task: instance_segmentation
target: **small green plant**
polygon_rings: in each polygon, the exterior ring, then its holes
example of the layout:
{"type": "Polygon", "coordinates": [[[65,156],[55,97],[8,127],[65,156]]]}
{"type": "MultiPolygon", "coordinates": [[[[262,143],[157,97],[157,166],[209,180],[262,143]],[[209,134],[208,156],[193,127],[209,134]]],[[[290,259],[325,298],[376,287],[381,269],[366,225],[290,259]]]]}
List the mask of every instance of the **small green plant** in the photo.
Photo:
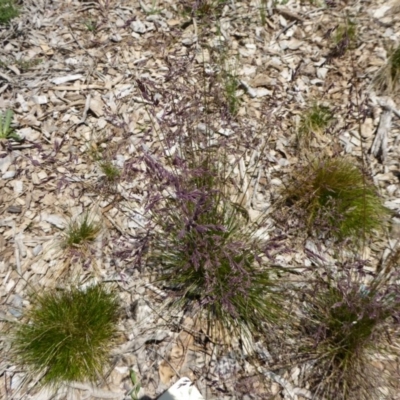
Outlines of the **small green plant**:
{"type": "Polygon", "coordinates": [[[96,221],[87,211],[84,214],[69,224],[64,233],[63,246],[65,248],[74,249],[80,249],[85,248],[96,239],[102,228],[101,223],[96,221]]]}
{"type": "Polygon", "coordinates": [[[259,11],[260,13],[260,18],[262,25],[265,25],[266,23],[266,13],[267,1],[265,0],[261,0],[260,3],[259,11]]]}
{"type": "Polygon", "coordinates": [[[386,64],[381,68],[379,70],[373,80],[371,84],[379,90],[383,94],[391,94],[399,88],[400,78],[400,45],[394,50],[393,50],[386,64]]]}
{"type": "Polygon", "coordinates": [[[226,100],[227,101],[229,110],[232,115],[235,115],[237,112],[240,104],[240,100],[236,93],[238,89],[240,84],[239,80],[235,74],[225,71],[223,74],[223,82],[226,100]]]}
{"type": "Polygon", "coordinates": [[[28,60],[21,59],[16,61],[16,64],[21,71],[23,72],[27,71],[32,68],[42,63],[43,61],[42,59],[38,59],[28,60]]]}
{"type": "Polygon", "coordinates": [[[213,16],[217,16],[221,15],[223,7],[229,2],[226,0],[181,0],[182,5],[184,14],[189,14],[194,16],[199,19],[212,17],[213,16]]]}
{"type": "Polygon", "coordinates": [[[96,32],[98,28],[99,27],[97,22],[95,20],[89,19],[85,21],[84,24],[86,28],[89,32],[96,33],[96,32]]]}
{"type": "Polygon", "coordinates": [[[334,46],[333,50],[329,54],[330,57],[340,57],[344,55],[348,49],[354,48],[357,41],[357,26],[356,22],[351,20],[347,18],[346,22],[338,26],[333,37],[334,46]]]}
{"type": "Polygon", "coordinates": [[[333,114],[329,108],[325,106],[317,104],[314,104],[305,114],[301,116],[300,124],[298,132],[298,136],[299,144],[309,146],[311,140],[314,135],[318,136],[324,132],[324,130],[328,128],[331,123],[333,119],[333,114]]]}
{"type": "Polygon", "coordinates": [[[6,69],[8,65],[15,63],[18,68],[23,72],[25,72],[34,67],[40,64],[44,60],[40,59],[36,59],[28,60],[20,59],[18,60],[14,60],[0,61],[0,68],[2,68],[6,69]]]}
{"type": "Polygon", "coordinates": [[[335,45],[337,45],[344,40],[348,41],[349,45],[354,44],[357,38],[357,24],[353,21],[349,19],[347,19],[347,21],[343,24],[339,25],[336,30],[334,37],[334,41],[335,45]]]}
{"type": "Polygon", "coordinates": [[[112,162],[107,160],[104,160],[99,162],[99,164],[100,170],[104,173],[106,181],[109,183],[113,183],[117,181],[117,180],[120,176],[121,173],[119,168],[115,166],[112,162]]]}
{"type": "Polygon", "coordinates": [[[304,4],[308,4],[316,6],[320,6],[320,7],[324,6],[328,6],[328,2],[332,0],[327,0],[329,1],[325,3],[325,1],[323,0],[304,0],[299,4],[303,5],[304,4]]]}
{"type": "Polygon", "coordinates": [[[372,182],[368,180],[364,173],[350,160],[345,158],[337,158],[333,159],[321,158],[299,169],[290,180],[284,191],[284,197],[292,212],[303,221],[311,235],[314,231],[342,240],[347,238],[364,239],[374,231],[382,228],[390,215],[388,210],[383,205],[372,182]]]}
{"type": "Polygon", "coordinates": [[[150,7],[145,6],[141,1],[140,5],[143,11],[146,15],[151,15],[160,14],[160,13],[162,10],[161,9],[157,7],[157,4],[158,0],[152,0],[152,3],[150,7]]]}
{"type": "MultiPolygon", "coordinates": [[[[222,88],[223,96],[223,100],[219,103],[217,99],[218,106],[227,107],[231,115],[237,114],[241,101],[241,100],[237,92],[241,84],[239,78],[237,65],[238,65],[237,59],[229,53],[229,49],[222,45],[217,51],[212,51],[211,53],[212,61],[215,63],[218,79],[222,88]]],[[[222,44],[224,42],[222,34],[218,28],[217,29],[222,44]]],[[[220,98],[216,95],[216,99],[220,98]]]]}
{"type": "Polygon", "coordinates": [[[141,387],[141,385],[134,370],[131,369],[130,372],[130,377],[133,387],[129,393],[132,399],[133,400],[139,400],[138,395],[140,391],[141,387]]]}
{"type": "Polygon", "coordinates": [[[114,152],[109,144],[105,150],[105,144],[107,139],[100,137],[92,141],[87,144],[87,153],[90,158],[96,165],[101,173],[100,179],[98,181],[96,190],[100,190],[103,193],[115,193],[116,186],[121,176],[122,170],[112,162],[114,152]]]}
{"type": "Polygon", "coordinates": [[[14,0],[0,0],[0,24],[8,24],[11,20],[19,15],[19,11],[15,4],[14,0]]]}
{"type": "Polygon", "coordinates": [[[310,345],[302,348],[308,359],[312,361],[312,369],[307,380],[310,384],[314,397],[320,399],[357,400],[366,400],[388,397],[380,397],[381,385],[385,378],[380,370],[374,366],[373,355],[378,356],[385,352],[385,347],[391,340],[389,336],[398,330],[398,316],[400,308],[398,301],[398,287],[376,278],[366,285],[365,279],[355,272],[349,273],[336,273],[334,278],[332,272],[327,272],[329,279],[318,278],[313,283],[303,294],[304,301],[302,311],[305,317],[302,323],[303,334],[310,340],[310,345]]]}
{"type": "Polygon", "coordinates": [[[16,141],[20,141],[22,140],[13,130],[11,126],[12,121],[13,117],[13,111],[11,110],[7,110],[5,114],[0,113],[0,139],[12,139],[16,141]]]}
{"type": "Polygon", "coordinates": [[[102,285],[94,285],[83,290],[76,288],[63,291],[49,290],[31,295],[31,308],[26,312],[24,321],[17,324],[14,328],[12,338],[12,350],[16,361],[22,368],[26,368],[33,375],[43,375],[42,382],[56,387],[63,382],[80,381],[97,381],[108,362],[110,350],[113,346],[117,331],[117,325],[119,317],[119,302],[116,293],[112,290],[106,290],[102,285]]]}

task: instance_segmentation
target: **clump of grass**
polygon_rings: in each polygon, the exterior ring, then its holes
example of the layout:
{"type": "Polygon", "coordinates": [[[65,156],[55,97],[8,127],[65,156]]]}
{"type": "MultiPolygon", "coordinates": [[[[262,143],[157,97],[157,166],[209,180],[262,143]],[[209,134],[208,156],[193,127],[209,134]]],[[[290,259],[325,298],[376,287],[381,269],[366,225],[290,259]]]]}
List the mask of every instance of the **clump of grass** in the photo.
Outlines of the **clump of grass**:
{"type": "Polygon", "coordinates": [[[235,74],[227,71],[223,75],[223,82],[226,100],[228,105],[229,112],[233,115],[235,115],[239,109],[240,101],[236,93],[238,89],[240,84],[239,80],[235,74]]]}
{"type": "MultiPolygon", "coordinates": [[[[146,215],[149,221],[145,236],[136,250],[138,267],[142,258],[154,276],[154,281],[170,294],[170,306],[190,310],[197,316],[204,319],[204,326],[211,330],[221,324],[232,334],[245,327],[251,332],[257,332],[283,315],[281,296],[277,282],[280,270],[271,265],[268,252],[273,245],[269,243],[264,215],[255,221],[250,219],[245,199],[249,188],[234,171],[241,158],[233,149],[229,141],[215,133],[212,124],[217,121],[244,134],[245,128],[229,125],[231,116],[226,107],[214,108],[216,98],[222,97],[222,87],[214,82],[204,84],[205,92],[191,91],[187,87],[176,89],[180,94],[173,103],[173,109],[162,114],[156,109],[149,109],[152,115],[158,115],[154,131],[158,138],[159,147],[151,150],[145,147],[143,156],[135,164],[145,166],[143,181],[148,182],[145,191],[147,195],[146,215]]],[[[160,100],[157,106],[165,107],[160,100]]],[[[219,79],[214,75],[210,79],[219,79]]]]}
{"type": "Polygon", "coordinates": [[[96,33],[99,27],[99,25],[97,21],[95,20],[89,19],[84,21],[84,24],[86,28],[89,32],[96,33]]]}
{"type": "Polygon", "coordinates": [[[398,89],[400,80],[400,45],[392,52],[387,62],[377,73],[372,82],[372,85],[377,88],[380,92],[384,94],[386,93],[390,94],[394,92],[398,89]]]}
{"type": "Polygon", "coordinates": [[[217,53],[215,62],[219,70],[219,78],[222,86],[224,97],[225,102],[231,115],[236,115],[239,110],[240,103],[241,103],[240,99],[237,94],[240,84],[238,76],[234,59],[228,53],[225,49],[217,53]]]}
{"type": "Polygon", "coordinates": [[[0,114],[0,139],[12,139],[16,141],[22,141],[22,139],[16,134],[11,126],[12,121],[13,117],[13,111],[11,110],[7,110],[5,114],[1,113],[0,114]]]}
{"type": "Polygon", "coordinates": [[[74,249],[78,249],[87,248],[90,244],[90,243],[94,242],[101,230],[102,226],[100,222],[96,221],[94,217],[90,215],[90,213],[86,212],[78,218],[74,220],[69,224],[64,233],[63,246],[65,248],[74,249]]]}
{"type": "Polygon", "coordinates": [[[13,0],[0,0],[0,24],[8,24],[11,20],[19,15],[19,11],[13,0]]]}
{"type": "Polygon", "coordinates": [[[0,68],[2,68],[6,69],[8,65],[15,63],[19,69],[23,72],[25,72],[34,67],[40,64],[44,60],[37,58],[39,59],[33,59],[29,60],[23,59],[19,59],[0,61],[0,68]]]}
{"type": "Polygon", "coordinates": [[[220,16],[222,12],[223,6],[229,2],[226,0],[181,0],[182,5],[184,14],[189,14],[194,16],[200,19],[215,16],[220,16]]]}
{"type": "MultiPolygon", "coordinates": [[[[231,328],[239,323],[256,330],[265,322],[275,321],[278,315],[279,292],[272,295],[275,287],[276,271],[263,262],[264,252],[268,245],[255,236],[256,226],[251,224],[246,210],[240,205],[230,199],[226,191],[229,184],[224,182],[217,164],[223,160],[215,153],[211,153],[205,158],[190,158],[196,165],[188,167],[182,164],[183,170],[176,174],[171,174],[159,164],[148,158],[147,164],[153,178],[162,172],[163,183],[156,195],[151,200],[150,210],[156,225],[155,236],[148,258],[150,265],[161,266],[158,279],[171,291],[173,306],[186,307],[193,307],[199,311],[204,311],[208,320],[221,322],[231,328]],[[158,196],[167,190],[169,197],[158,196]]],[[[185,161],[176,159],[174,163],[183,163],[185,161]]]]}
{"type": "Polygon", "coordinates": [[[318,104],[314,104],[305,114],[301,116],[300,124],[298,132],[298,139],[301,145],[303,144],[308,147],[310,143],[313,136],[318,136],[323,133],[325,129],[329,127],[333,119],[333,114],[329,107],[322,105],[318,104]]]}
{"type": "Polygon", "coordinates": [[[109,142],[109,138],[102,136],[100,136],[91,141],[87,145],[87,154],[92,162],[96,165],[96,170],[99,174],[97,183],[91,188],[105,196],[114,195],[118,194],[117,186],[120,181],[124,168],[117,166],[113,160],[116,154],[116,150],[109,142]]]}
{"type": "Polygon", "coordinates": [[[38,65],[42,63],[43,60],[39,58],[38,59],[26,60],[24,59],[16,60],[16,64],[22,72],[28,71],[29,69],[33,68],[38,65]]]}
{"type": "Polygon", "coordinates": [[[337,45],[344,40],[351,42],[348,44],[354,43],[357,37],[357,24],[353,21],[349,19],[345,22],[345,23],[338,26],[335,33],[334,40],[335,45],[337,45]]]}
{"type": "Polygon", "coordinates": [[[284,198],[294,214],[303,221],[310,233],[314,231],[342,240],[348,238],[356,240],[366,238],[375,230],[380,230],[385,224],[390,212],[384,207],[380,198],[377,193],[373,183],[368,180],[366,176],[351,160],[344,158],[338,158],[330,159],[322,158],[308,164],[295,173],[284,190],[284,198]]]}
{"type": "Polygon", "coordinates": [[[20,322],[14,329],[12,337],[12,349],[15,359],[19,366],[27,369],[33,375],[43,375],[42,382],[56,387],[63,382],[80,381],[96,381],[108,364],[109,352],[113,345],[117,330],[117,324],[119,317],[119,303],[116,292],[107,289],[100,285],[95,285],[83,290],[76,288],[63,291],[50,290],[32,295],[32,302],[31,307],[25,314],[24,322],[20,322]]]}
{"type": "Polygon", "coordinates": [[[311,362],[312,368],[307,380],[310,383],[314,398],[346,400],[362,400],[382,398],[380,391],[385,378],[373,363],[374,357],[385,355],[385,347],[391,341],[390,336],[398,330],[398,319],[400,307],[398,285],[394,285],[375,277],[368,283],[360,274],[346,272],[333,275],[331,271],[327,273],[328,279],[318,279],[303,293],[305,301],[302,310],[305,317],[302,323],[304,333],[311,343],[302,349],[311,362]]]}
{"type": "Polygon", "coordinates": [[[146,15],[156,15],[161,13],[162,9],[158,8],[157,5],[158,0],[152,0],[151,6],[146,6],[142,3],[140,3],[140,5],[143,11],[146,15]]]}
{"type": "Polygon", "coordinates": [[[338,26],[333,37],[334,48],[332,50],[329,55],[329,57],[340,57],[344,55],[348,49],[350,49],[354,47],[357,41],[357,26],[356,22],[348,18],[347,18],[346,22],[338,26]]]}
{"type": "Polygon", "coordinates": [[[99,161],[99,165],[100,169],[104,175],[105,176],[105,180],[109,183],[115,183],[118,179],[119,178],[121,173],[119,168],[114,165],[111,161],[107,160],[99,161]]]}
{"type": "Polygon", "coordinates": [[[266,15],[267,1],[265,0],[260,0],[260,4],[259,8],[260,18],[262,25],[265,25],[266,23],[266,15]]]}

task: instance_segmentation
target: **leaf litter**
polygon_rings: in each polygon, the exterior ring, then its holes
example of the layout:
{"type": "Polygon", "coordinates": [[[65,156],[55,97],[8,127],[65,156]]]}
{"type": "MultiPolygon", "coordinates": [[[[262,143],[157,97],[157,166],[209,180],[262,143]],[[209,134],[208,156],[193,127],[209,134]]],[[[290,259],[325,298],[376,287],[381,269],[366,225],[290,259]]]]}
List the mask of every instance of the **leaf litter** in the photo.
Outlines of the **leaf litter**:
{"type": "MultiPolygon", "coordinates": [[[[124,167],[142,151],[142,140],[151,149],[159,148],[158,140],[146,127],[157,119],[149,114],[146,107],[159,101],[162,93],[170,93],[170,110],[173,106],[176,83],[184,78],[201,92],[203,70],[210,74],[222,67],[211,56],[222,49],[234,63],[239,84],[235,93],[241,101],[236,116],[247,121],[254,136],[239,137],[217,123],[213,130],[229,137],[241,148],[254,148],[253,154],[244,162],[261,159],[252,187],[251,199],[246,200],[253,214],[275,201],[269,185],[280,185],[285,175],[300,162],[294,144],[299,118],[315,100],[329,102],[337,122],[332,130],[311,140],[309,155],[322,151],[364,157],[375,182],[389,207],[397,213],[400,209],[398,180],[400,172],[398,115],[399,99],[395,92],[388,99],[370,89],[369,82],[386,61],[385,41],[398,41],[399,19],[390,10],[398,3],[383,1],[322,1],[319,8],[306,1],[290,1],[285,5],[274,5],[273,1],[261,2],[265,15],[257,2],[242,1],[228,2],[209,25],[180,12],[174,0],[142,1],[139,7],[128,1],[100,0],[96,2],[29,0],[23,2],[21,15],[8,27],[0,26],[0,36],[4,44],[0,52],[0,109],[14,111],[13,129],[25,140],[20,144],[10,140],[0,142],[0,270],[1,328],[8,319],[15,320],[12,309],[28,306],[25,300],[29,287],[58,286],[58,276],[73,266],[83,283],[93,279],[118,283],[127,311],[121,329],[126,340],[116,353],[114,366],[103,387],[97,389],[79,383],[70,388],[73,397],[121,398],[132,389],[129,385],[129,367],[139,372],[141,386],[149,396],[156,396],[181,376],[189,376],[207,399],[261,398],[290,399],[309,398],[307,384],[288,372],[277,374],[268,371],[276,355],[267,350],[272,346],[264,340],[252,345],[268,357],[258,357],[258,367],[239,357],[240,343],[231,342],[231,351],[217,358],[219,343],[205,340],[207,334],[193,322],[189,331],[183,312],[166,322],[161,310],[164,304],[163,292],[151,285],[150,277],[134,266],[132,248],[145,223],[143,185],[138,172],[124,167]],[[66,221],[93,207],[104,217],[105,229],[90,257],[77,257],[73,263],[57,248],[57,238],[61,237],[66,221]],[[356,16],[359,38],[354,50],[333,49],[334,28],[345,20],[347,14],[356,16]],[[120,163],[122,170],[117,182],[105,184],[99,165],[88,156],[88,148],[93,148],[113,165],[120,163]],[[358,134],[360,109],[363,115],[363,141],[358,134]],[[268,142],[263,152],[252,144],[256,140],[268,142]],[[253,378],[258,368],[265,377],[262,382],[253,378]],[[95,278],[89,265],[89,259],[96,259],[95,278]],[[160,326],[169,326],[162,335],[157,334],[160,326]]],[[[36,382],[28,382],[3,355],[0,359],[0,397],[51,399],[51,392],[41,391],[36,382]]],[[[279,262],[299,269],[315,262],[315,254],[330,260],[333,255],[328,246],[321,245],[311,254],[299,241],[291,252],[279,256],[279,262]]],[[[366,249],[373,269],[378,267],[380,254],[398,242],[394,235],[390,240],[383,238],[366,249]]],[[[393,369],[393,360],[380,360],[382,368],[393,369]]],[[[6,355],[7,343],[0,341],[0,352],[6,355]]],[[[68,395],[60,391],[59,398],[68,395]]]]}

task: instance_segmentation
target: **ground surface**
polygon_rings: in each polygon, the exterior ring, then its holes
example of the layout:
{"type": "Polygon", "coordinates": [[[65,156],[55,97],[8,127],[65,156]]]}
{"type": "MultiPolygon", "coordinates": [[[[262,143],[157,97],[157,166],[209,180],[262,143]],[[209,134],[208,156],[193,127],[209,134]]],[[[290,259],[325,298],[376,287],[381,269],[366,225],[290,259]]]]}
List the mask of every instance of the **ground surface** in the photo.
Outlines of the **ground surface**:
{"type": "MultiPolygon", "coordinates": [[[[183,327],[192,321],[177,318],[181,325],[167,325],[163,318],[164,293],[149,285],[149,277],[139,271],[132,262],[132,247],[142,222],[142,183],[130,164],[131,157],[143,151],[143,140],[150,149],[158,144],[147,108],[159,98],[158,110],[166,109],[181,95],[189,97],[200,91],[204,66],[211,73],[223,69],[236,76],[241,82],[234,97],[240,100],[237,119],[247,130],[232,133],[230,140],[243,150],[252,149],[245,156],[260,158],[256,189],[250,203],[254,210],[262,209],[272,202],[286,175],[314,153],[347,154],[366,160],[366,166],[388,206],[396,212],[400,209],[399,176],[400,172],[398,114],[393,114],[392,125],[386,131],[386,139],[375,144],[380,150],[376,156],[370,152],[387,98],[376,96],[370,86],[372,78],[387,59],[387,50],[399,42],[400,14],[395,2],[381,1],[309,1],[290,0],[284,5],[268,1],[231,1],[216,15],[211,11],[193,20],[182,13],[175,0],[107,1],[28,0],[23,2],[22,13],[10,26],[0,28],[0,110],[14,109],[16,132],[26,140],[22,143],[0,142],[0,311],[2,328],[20,316],[20,308],[28,306],[26,295],[30,288],[62,285],[62,276],[75,271],[82,281],[113,281],[119,286],[125,312],[121,325],[121,343],[116,348],[111,369],[103,387],[77,386],[57,396],[73,398],[125,398],[130,390],[129,367],[138,372],[145,395],[156,397],[179,376],[190,376],[207,399],[293,399],[310,398],[300,367],[270,371],[266,344],[259,340],[259,365],[265,376],[260,384],[254,365],[242,359],[233,351],[215,357],[215,348],[200,349],[183,327]],[[104,228],[95,245],[96,251],[90,262],[73,263],[60,248],[59,242],[68,221],[88,209],[102,221],[104,228]],[[296,130],[300,117],[314,102],[323,102],[334,110],[335,122],[328,133],[313,138],[305,155],[295,147],[296,130]],[[357,23],[357,40],[342,55],[333,40],[337,26],[348,23],[349,19],[357,23]],[[108,183],[94,154],[98,151],[122,171],[116,185],[108,183]],[[261,143],[268,143],[260,155],[261,143]]],[[[7,340],[0,343],[0,398],[48,399],[52,394],[38,388],[35,382],[26,381],[24,372],[17,370],[7,358],[7,340]]],[[[314,261],[310,255],[317,252],[328,259],[333,256],[326,247],[316,248],[312,241],[300,242],[278,260],[283,264],[299,268],[314,261]]],[[[397,245],[400,220],[394,219],[390,236],[377,239],[362,250],[373,270],[385,249],[397,245]]],[[[382,369],[395,368],[392,364],[382,361],[382,369]]],[[[399,98],[392,96],[392,108],[396,109],[399,98]]]]}

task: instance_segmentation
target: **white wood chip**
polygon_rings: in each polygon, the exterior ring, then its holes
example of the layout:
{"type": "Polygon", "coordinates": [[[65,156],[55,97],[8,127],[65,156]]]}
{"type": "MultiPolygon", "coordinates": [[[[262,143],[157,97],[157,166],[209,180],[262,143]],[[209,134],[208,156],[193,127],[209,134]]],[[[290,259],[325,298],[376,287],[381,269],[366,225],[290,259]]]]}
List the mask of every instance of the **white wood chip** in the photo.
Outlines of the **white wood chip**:
{"type": "Polygon", "coordinates": [[[41,104],[39,105],[46,104],[48,103],[47,96],[43,95],[39,96],[32,96],[32,101],[36,104],[41,104]]]}
{"type": "Polygon", "coordinates": [[[54,78],[50,80],[53,83],[57,85],[59,85],[67,82],[79,80],[84,78],[84,76],[80,74],[76,74],[74,75],[69,75],[67,76],[54,78]]]}
{"type": "Polygon", "coordinates": [[[61,217],[57,215],[51,214],[46,214],[42,215],[42,220],[46,221],[60,229],[64,229],[65,228],[67,224],[64,218],[61,217]]]}
{"type": "Polygon", "coordinates": [[[375,157],[379,157],[383,163],[387,159],[388,144],[388,136],[390,132],[392,123],[392,113],[391,109],[396,108],[392,99],[388,99],[386,103],[382,104],[383,110],[381,115],[379,124],[377,132],[371,148],[371,152],[375,157]]]}
{"type": "MultiPolygon", "coordinates": [[[[290,221],[284,231],[270,215],[290,174],[319,154],[346,155],[364,163],[388,208],[400,213],[400,115],[397,92],[387,98],[369,83],[390,57],[390,44],[400,40],[399,0],[332,1],[325,5],[303,0],[275,1],[225,1],[213,24],[191,12],[184,16],[174,0],[102,1],[20,0],[21,13],[11,24],[0,29],[3,46],[0,52],[0,112],[9,109],[15,111],[12,126],[25,143],[0,138],[0,194],[2,202],[0,221],[0,296],[3,300],[0,320],[17,299],[25,299],[29,287],[54,287],[59,273],[70,261],[58,243],[70,217],[98,206],[106,228],[93,244],[93,265],[73,265],[82,282],[109,280],[118,285],[124,311],[120,325],[122,341],[112,354],[115,364],[99,387],[74,382],[71,387],[62,387],[57,395],[43,390],[16,367],[0,347],[0,371],[6,371],[0,382],[0,398],[4,392],[11,398],[45,400],[56,399],[82,400],[90,398],[130,399],[129,368],[137,371],[143,387],[140,393],[156,399],[175,377],[187,376],[207,399],[222,400],[278,397],[282,400],[310,399],[305,371],[300,364],[273,374],[268,371],[286,355],[261,336],[258,351],[250,333],[231,339],[225,348],[211,341],[200,348],[191,348],[182,356],[180,325],[191,309],[165,312],[171,294],[160,285],[154,286],[144,265],[142,271],[133,263],[138,239],[151,221],[146,213],[145,164],[136,158],[144,156],[163,161],[162,150],[170,156],[183,156],[176,140],[163,147],[157,136],[180,131],[181,108],[199,104],[199,116],[192,112],[183,127],[184,135],[194,128],[196,135],[210,134],[210,144],[222,140],[230,145],[235,166],[229,173],[237,188],[250,188],[243,201],[252,220],[265,217],[265,226],[255,230],[255,238],[269,241],[282,236],[283,253],[273,254],[275,264],[301,272],[307,282],[305,265],[319,273],[328,264],[336,269],[337,259],[329,242],[296,238],[290,221]],[[334,111],[334,122],[326,131],[313,135],[309,149],[298,144],[298,131],[303,114],[317,101],[334,111]],[[357,21],[357,45],[338,57],[331,57],[338,25],[345,23],[344,12],[357,21]],[[237,115],[226,117],[226,80],[231,75],[240,81],[234,93],[239,105],[237,115]],[[122,170],[116,185],[106,183],[98,155],[122,170]],[[210,82],[210,90],[220,89],[218,100],[202,97],[210,82]],[[266,378],[251,386],[259,366],[266,378]],[[166,386],[158,384],[161,362],[166,386]],[[170,359],[173,347],[182,366],[170,359]],[[238,359],[245,369],[238,368],[238,359]]],[[[400,229],[395,220],[392,229],[361,250],[359,256],[369,260],[367,272],[375,273],[382,255],[387,258],[397,245],[400,229]]],[[[204,326],[192,328],[202,338],[204,326]]],[[[183,399],[189,400],[192,393],[184,392],[183,399]]],[[[188,380],[182,388],[195,387],[188,380]]]]}

